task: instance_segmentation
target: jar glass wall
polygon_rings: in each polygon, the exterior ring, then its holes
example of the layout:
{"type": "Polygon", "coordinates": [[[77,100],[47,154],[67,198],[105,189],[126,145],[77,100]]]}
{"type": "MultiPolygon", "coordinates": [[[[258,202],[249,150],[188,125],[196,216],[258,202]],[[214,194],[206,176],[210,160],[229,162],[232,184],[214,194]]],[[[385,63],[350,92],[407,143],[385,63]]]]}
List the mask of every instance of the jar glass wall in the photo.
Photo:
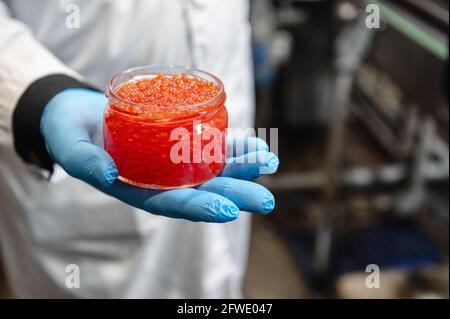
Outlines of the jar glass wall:
{"type": "MultiPolygon", "coordinates": [[[[104,115],[104,142],[105,148],[117,165],[120,180],[136,186],[158,189],[171,189],[199,185],[221,173],[225,163],[226,133],[228,117],[225,105],[225,94],[222,82],[216,77],[206,72],[191,68],[170,66],[146,66],[128,70],[113,77],[109,83],[107,90],[108,103],[104,115]],[[146,92],[145,87],[139,84],[144,80],[161,78],[169,84],[165,88],[170,95],[167,104],[162,103],[154,104],[137,103],[119,94],[127,86],[138,87],[144,99],[153,92],[146,92]],[[177,96],[180,86],[170,87],[173,75],[175,80],[192,87],[187,93],[192,98],[188,101],[195,100],[195,89],[200,85],[214,85],[214,96],[198,103],[191,104],[173,103],[172,95],[177,96]],[[191,79],[197,80],[193,85],[191,79]]],[[[136,97],[136,91],[132,92],[136,97]]]]}

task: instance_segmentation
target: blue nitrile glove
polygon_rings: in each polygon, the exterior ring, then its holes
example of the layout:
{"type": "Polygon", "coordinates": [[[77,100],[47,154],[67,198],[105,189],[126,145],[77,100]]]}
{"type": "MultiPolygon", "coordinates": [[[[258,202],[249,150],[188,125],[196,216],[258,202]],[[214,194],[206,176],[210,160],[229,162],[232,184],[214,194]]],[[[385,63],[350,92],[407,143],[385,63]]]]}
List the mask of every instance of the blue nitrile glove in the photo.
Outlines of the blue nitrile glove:
{"type": "Polygon", "coordinates": [[[53,97],[47,104],[42,115],[40,126],[48,151],[54,160],[70,175],[86,182],[103,192],[131,205],[155,214],[194,221],[225,222],[236,219],[240,210],[265,214],[270,212],[274,207],[274,197],[266,188],[249,180],[257,178],[260,174],[260,167],[273,173],[277,170],[279,159],[272,153],[268,152],[268,145],[263,141],[252,137],[231,139],[229,147],[235,151],[230,153],[234,157],[230,159],[221,175],[197,187],[164,191],[144,189],[125,184],[117,179],[118,171],[112,158],[100,145],[97,138],[102,136],[103,110],[107,103],[105,96],[101,93],[87,89],[66,89],[53,97]],[[245,157],[256,156],[257,161],[253,164],[245,163],[245,157]],[[241,154],[236,154],[236,150],[242,150],[241,154]]]}

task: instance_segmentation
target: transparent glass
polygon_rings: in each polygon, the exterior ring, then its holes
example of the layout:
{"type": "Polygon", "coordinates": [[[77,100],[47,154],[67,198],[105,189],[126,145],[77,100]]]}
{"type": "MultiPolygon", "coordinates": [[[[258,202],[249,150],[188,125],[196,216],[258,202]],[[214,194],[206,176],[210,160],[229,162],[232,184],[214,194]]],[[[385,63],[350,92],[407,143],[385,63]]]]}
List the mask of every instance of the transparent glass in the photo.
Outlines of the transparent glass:
{"type": "Polygon", "coordinates": [[[225,104],[226,97],[222,82],[212,74],[193,68],[173,66],[145,66],[127,70],[114,76],[108,84],[107,91],[108,104],[104,114],[104,143],[106,151],[112,156],[118,168],[120,180],[136,186],[155,189],[171,189],[196,186],[220,174],[225,164],[226,132],[228,121],[228,116],[225,104]],[[116,94],[118,89],[125,83],[153,77],[160,75],[172,75],[183,74],[205,80],[215,85],[218,91],[217,95],[207,101],[191,105],[163,106],[150,106],[124,100],[116,94]]]}

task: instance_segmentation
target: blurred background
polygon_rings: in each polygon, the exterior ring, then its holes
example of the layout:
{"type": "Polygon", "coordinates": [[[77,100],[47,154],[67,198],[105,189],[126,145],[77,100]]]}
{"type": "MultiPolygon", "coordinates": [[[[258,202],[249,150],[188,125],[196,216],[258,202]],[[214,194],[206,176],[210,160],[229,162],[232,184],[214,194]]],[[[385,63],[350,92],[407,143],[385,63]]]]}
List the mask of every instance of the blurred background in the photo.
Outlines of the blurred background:
{"type": "Polygon", "coordinates": [[[254,220],[252,247],[246,286],[247,296],[298,298],[310,297],[355,298],[448,298],[449,203],[448,195],[449,160],[448,137],[448,53],[449,4],[446,0],[348,1],[253,0],[252,7],[253,44],[257,98],[257,127],[278,127],[278,151],[281,161],[279,173],[261,181],[276,193],[277,205],[274,215],[254,220]],[[366,288],[366,266],[376,264],[381,272],[380,289],[366,288]],[[379,28],[369,28],[371,20],[370,4],[376,4],[381,16],[379,28]]]}
{"type": "MultiPolygon", "coordinates": [[[[263,177],[260,181],[274,192],[278,203],[273,215],[254,218],[250,256],[244,291],[248,298],[449,298],[449,279],[448,256],[449,246],[449,214],[448,53],[449,5],[447,0],[399,0],[395,1],[333,0],[251,0],[251,15],[255,82],[257,102],[256,127],[278,129],[278,153],[282,161],[278,175],[263,177]],[[369,288],[366,284],[368,265],[376,265],[381,271],[380,288],[369,288]],[[376,4],[381,16],[379,28],[368,27],[367,21],[376,23],[365,10],[369,4],[376,4]]],[[[0,265],[0,298],[10,296],[0,265]]]]}

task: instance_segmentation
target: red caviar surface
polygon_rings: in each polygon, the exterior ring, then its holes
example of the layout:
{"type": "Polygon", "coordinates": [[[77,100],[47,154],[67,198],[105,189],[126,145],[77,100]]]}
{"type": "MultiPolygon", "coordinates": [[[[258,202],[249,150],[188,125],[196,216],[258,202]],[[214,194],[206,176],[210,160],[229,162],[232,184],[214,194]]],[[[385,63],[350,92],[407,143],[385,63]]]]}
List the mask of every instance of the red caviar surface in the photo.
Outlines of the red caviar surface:
{"type": "Polygon", "coordinates": [[[130,81],[119,86],[114,92],[115,96],[123,100],[119,102],[110,99],[110,103],[105,112],[104,134],[105,148],[114,160],[118,168],[120,178],[125,181],[139,186],[166,189],[198,185],[212,178],[222,171],[225,160],[225,130],[227,126],[227,113],[224,103],[224,98],[215,101],[219,94],[219,90],[215,84],[196,77],[185,74],[177,75],[162,75],[130,81]],[[195,141],[201,145],[200,150],[214,138],[202,139],[202,135],[206,128],[215,128],[221,131],[220,150],[220,160],[209,163],[202,158],[194,160],[195,141]],[[189,135],[190,162],[175,163],[170,155],[171,149],[180,139],[170,140],[173,129],[185,128],[189,135]]]}
{"type": "Polygon", "coordinates": [[[187,106],[205,102],[217,96],[218,92],[218,88],[212,83],[196,77],[190,76],[186,74],[174,75],[173,76],[160,74],[152,78],[128,82],[124,84],[115,92],[117,96],[127,101],[142,104],[165,107],[178,106],[187,106]]]}

